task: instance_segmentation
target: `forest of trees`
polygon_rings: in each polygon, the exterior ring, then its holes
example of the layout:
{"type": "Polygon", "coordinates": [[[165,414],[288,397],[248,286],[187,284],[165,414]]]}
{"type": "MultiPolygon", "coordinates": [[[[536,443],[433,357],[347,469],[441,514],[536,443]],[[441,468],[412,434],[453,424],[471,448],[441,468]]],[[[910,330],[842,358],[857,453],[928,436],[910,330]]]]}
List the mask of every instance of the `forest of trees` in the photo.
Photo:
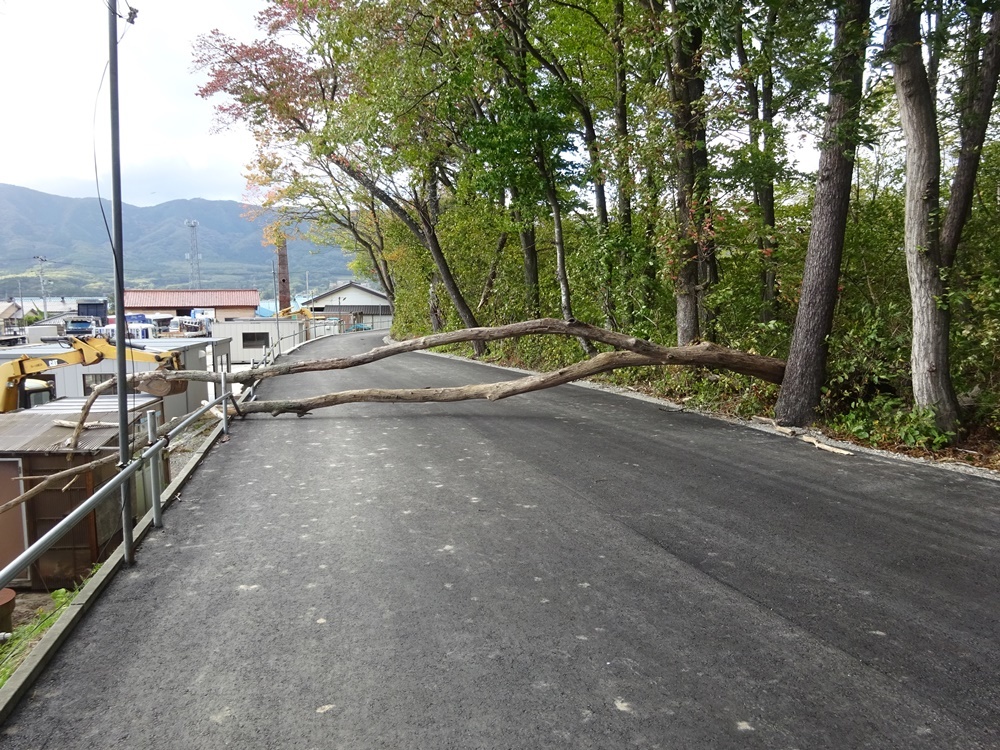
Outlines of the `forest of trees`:
{"type": "MultiPolygon", "coordinates": [[[[214,99],[223,122],[252,129],[259,146],[249,178],[264,203],[293,225],[304,217],[356,254],[355,271],[381,283],[395,305],[394,332],[399,338],[548,317],[577,320],[670,346],[703,341],[788,360],[781,388],[728,371],[635,369],[613,376],[676,397],[742,414],[772,414],[784,425],[822,424],[862,441],[939,448],[971,433],[994,441],[1000,415],[1000,251],[993,237],[1000,208],[1000,149],[990,117],[1000,70],[1000,9],[994,1],[767,0],[744,4],[689,0],[273,0],[258,19],[260,38],[236,41],[219,30],[198,40],[194,60],[208,75],[200,95],[214,99]]],[[[530,336],[491,344],[491,352],[509,362],[540,368],[581,360],[596,351],[589,340],[530,336]]]]}

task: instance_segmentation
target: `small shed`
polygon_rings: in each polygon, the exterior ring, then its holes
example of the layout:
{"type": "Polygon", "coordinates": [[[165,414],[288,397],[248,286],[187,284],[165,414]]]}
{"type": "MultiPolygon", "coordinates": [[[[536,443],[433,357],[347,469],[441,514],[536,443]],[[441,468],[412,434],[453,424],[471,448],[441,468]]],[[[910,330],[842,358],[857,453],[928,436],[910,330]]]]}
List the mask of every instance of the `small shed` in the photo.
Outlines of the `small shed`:
{"type": "Polygon", "coordinates": [[[24,343],[25,337],[22,329],[23,315],[20,305],[14,302],[0,302],[0,346],[12,346],[24,343]]]}
{"type": "MultiPolygon", "coordinates": [[[[76,466],[83,466],[110,454],[118,455],[117,396],[98,397],[87,421],[116,425],[85,430],[72,455],[66,445],[73,429],[55,425],[54,420],[75,421],[84,402],[84,398],[62,399],[29,409],[0,415],[0,508],[32,487],[42,477],[76,466]]],[[[90,572],[93,565],[105,559],[121,540],[121,514],[118,494],[114,493],[13,582],[16,586],[47,590],[73,586],[90,572]]],[[[86,471],[61,487],[48,489],[24,503],[0,512],[0,567],[6,566],[115,475],[118,470],[113,462],[86,471]]],[[[147,411],[156,411],[162,420],[162,400],[152,396],[143,395],[130,400],[128,422],[132,431],[145,435],[147,411]]],[[[131,483],[132,515],[135,520],[148,510],[145,476],[139,474],[136,482],[131,483]]],[[[165,460],[160,470],[169,481],[169,464],[165,460]]]]}

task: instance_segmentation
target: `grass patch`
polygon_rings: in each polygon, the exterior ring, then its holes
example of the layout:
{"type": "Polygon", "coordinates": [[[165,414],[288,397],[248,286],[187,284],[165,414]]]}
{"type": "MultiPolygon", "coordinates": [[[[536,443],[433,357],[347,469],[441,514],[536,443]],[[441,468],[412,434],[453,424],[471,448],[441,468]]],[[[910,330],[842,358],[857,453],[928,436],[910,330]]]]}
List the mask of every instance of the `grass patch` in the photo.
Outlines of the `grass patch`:
{"type": "Polygon", "coordinates": [[[0,646],[0,688],[4,685],[30,653],[32,649],[78,594],[83,584],[81,584],[72,590],[60,589],[53,591],[50,595],[56,606],[50,612],[40,607],[35,618],[14,628],[10,640],[0,646]]]}

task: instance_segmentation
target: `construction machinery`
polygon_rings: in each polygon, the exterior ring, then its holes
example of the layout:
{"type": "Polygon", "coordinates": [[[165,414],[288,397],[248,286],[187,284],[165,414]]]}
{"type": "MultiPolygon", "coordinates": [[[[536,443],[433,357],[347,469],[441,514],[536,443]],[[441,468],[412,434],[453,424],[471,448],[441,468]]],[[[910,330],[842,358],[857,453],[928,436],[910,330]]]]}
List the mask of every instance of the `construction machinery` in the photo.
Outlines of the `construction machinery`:
{"type": "Polygon", "coordinates": [[[296,308],[288,307],[281,310],[277,313],[277,317],[291,317],[296,315],[300,315],[304,318],[308,319],[312,319],[315,317],[310,309],[303,307],[296,308]]]}
{"type": "MultiPolygon", "coordinates": [[[[26,355],[0,364],[0,413],[6,413],[30,406],[24,386],[31,377],[54,369],[74,365],[86,366],[95,364],[105,359],[117,359],[116,346],[102,337],[79,338],[70,336],[42,340],[47,342],[56,341],[66,347],[65,351],[50,353],[37,357],[26,355]]],[[[158,370],[182,370],[179,356],[176,352],[160,353],[150,352],[129,346],[126,350],[126,359],[135,362],[158,363],[158,370]]],[[[166,381],[161,379],[147,385],[138,386],[139,390],[161,397],[186,391],[187,381],[182,380],[166,381]]]]}

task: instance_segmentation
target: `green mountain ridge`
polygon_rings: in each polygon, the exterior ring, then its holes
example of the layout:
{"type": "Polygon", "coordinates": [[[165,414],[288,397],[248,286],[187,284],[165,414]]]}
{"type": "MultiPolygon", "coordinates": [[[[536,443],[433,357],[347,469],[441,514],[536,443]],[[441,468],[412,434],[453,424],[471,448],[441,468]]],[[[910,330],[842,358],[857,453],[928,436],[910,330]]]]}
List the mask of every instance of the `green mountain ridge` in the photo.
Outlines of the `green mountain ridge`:
{"type": "MultiPolygon", "coordinates": [[[[124,204],[122,215],[126,288],[189,288],[190,280],[191,229],[184,222],[196,220],[201,288],[257,288],[266,296],[273,295],[272,264],[274,249],[260,244],[266,219],[249,219],[246,214],[254,208],[240,202],[194,199],[174,200],[146,208],[124,204]]],[[[19,281],[23,294],[40,294],[39,266],[45,278],[46,294],[72,296],[111,295],[113,275],[112,254],[101,203],[110,224],[111,202],[94,198],[68,198],[0,183],[0,299],[17,296],[19,281]],[[42,264],[35,256],[46,258],[42,264]]],[[[318,291],[353,275],[346,265],[350,259],[338,246],[320,246],[301,240],[289,240],[288,249],[291,283],[293,292],[318,291]]]]}

